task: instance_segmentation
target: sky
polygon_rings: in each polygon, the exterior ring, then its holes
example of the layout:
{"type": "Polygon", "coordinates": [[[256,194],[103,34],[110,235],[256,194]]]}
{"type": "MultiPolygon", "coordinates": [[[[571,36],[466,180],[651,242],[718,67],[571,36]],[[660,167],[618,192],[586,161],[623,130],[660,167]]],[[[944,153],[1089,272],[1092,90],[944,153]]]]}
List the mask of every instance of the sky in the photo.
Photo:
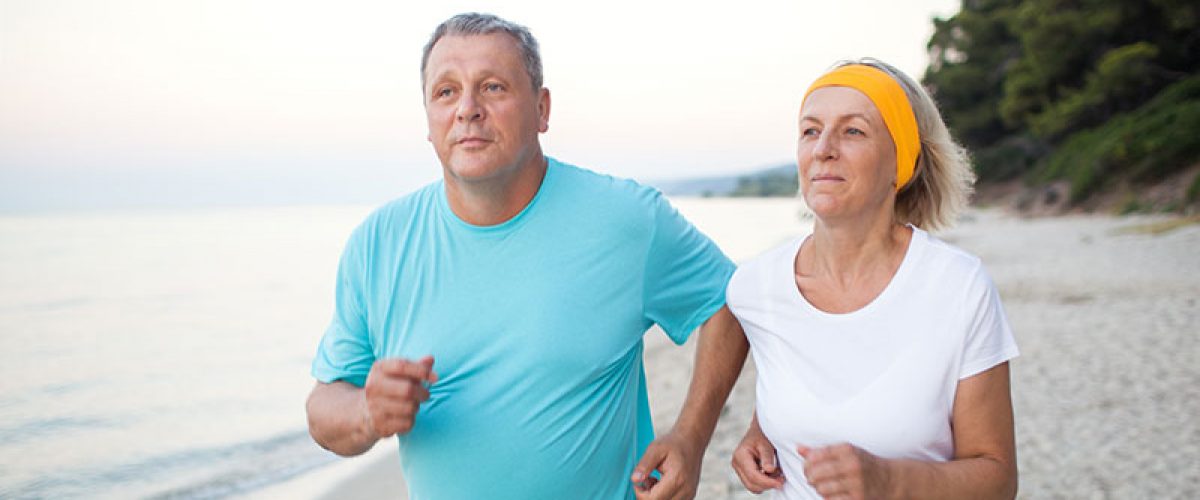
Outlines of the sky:
{"type": "Polygon", "coordinates": [[[382,203],[440,177],[441,171],[427,137],[419,79],[421,48],[437,24],[460,11],[491,12],[529,27],[541,44],[546,84],[552,100],[549,132],[542,136],[543,151],[557,159],[605,173],[647,181],[732,174],[793,161],[797,108],[805,87],[837,60],[869,56],[884,60],[919,79],[925,68],[933,18],[953,15],[960,3],[952,0],[789,1],[757,0],[718,2],[623,0],[584,3],[536,1],[466,2],[255,0],[0,0],[0,211],[215,205],[382,203]]]}

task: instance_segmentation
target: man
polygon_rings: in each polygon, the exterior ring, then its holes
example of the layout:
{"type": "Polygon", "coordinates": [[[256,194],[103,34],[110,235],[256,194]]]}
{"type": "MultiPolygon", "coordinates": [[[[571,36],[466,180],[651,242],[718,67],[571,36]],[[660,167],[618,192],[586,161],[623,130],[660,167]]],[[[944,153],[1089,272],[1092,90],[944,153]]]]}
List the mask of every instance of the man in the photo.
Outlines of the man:
{"type": "Polygon", "coordinates": [[[310,431],[317,443],[341,455],[360,455],[382,437],[398,435],[404,475],[414,500],[691,498],[695,493],[702,456],[722,406],[743,364],[748,347],[739,326],[724,306],[724,289],[734,267],[713,243],[693,228],[655,190],[574,167],[543,156],[538,136],[548,128],[550,93],[543,86],[537,42],[525,28],[490,15],[462,14],[440,25],[424,49],[422,79],[430,140],[443,167],[443,179],[376,210],[351,236],[339,265],[335,316],[325,334],[312,367],[317,382],[307,402],[310,431]],[[656,322],[679,344],[702,322],[695,374],[681,415],[670,433],[654,441],[642,367],[642,334],[656,322]]]}

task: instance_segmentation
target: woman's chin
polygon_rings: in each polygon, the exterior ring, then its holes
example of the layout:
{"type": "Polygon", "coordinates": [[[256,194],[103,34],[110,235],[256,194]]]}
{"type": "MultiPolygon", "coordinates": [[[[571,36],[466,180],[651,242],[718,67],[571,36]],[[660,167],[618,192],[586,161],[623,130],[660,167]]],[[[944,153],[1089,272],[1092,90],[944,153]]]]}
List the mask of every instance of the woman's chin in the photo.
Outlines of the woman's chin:
{"type": "Polygon", "coordinates": [[[826,195],[815,195],[813,196],[805,196],[804,200],[810,211],[816,216],[820,218],[825,218],[839,215],[843,206],[836,198],[826,195]]]}

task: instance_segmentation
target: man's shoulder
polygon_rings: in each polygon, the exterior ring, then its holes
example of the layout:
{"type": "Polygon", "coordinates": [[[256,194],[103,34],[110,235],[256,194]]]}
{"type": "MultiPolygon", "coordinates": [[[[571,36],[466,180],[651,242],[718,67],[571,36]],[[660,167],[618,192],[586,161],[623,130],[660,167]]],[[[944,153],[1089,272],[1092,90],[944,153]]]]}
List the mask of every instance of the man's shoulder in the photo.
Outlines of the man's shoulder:
{"type": "Polygon", "coordinates": [[[412,213],[431,209],[439,199],[439,195],[442,191],[443,181],[439,179],[387,202],[377,208],[372,212],[371,216],[383,216],[398,213],[404,215],[408,215],[412,213]]]}
{"type": "Polygon", "coordinates": [[[381,233],[393,233],[404,230],[415,221],[420,220],[436,210],[442,188],[442,181],[438,180],[385,203],[371,211],[360,223],[355,231],[355,236],[360,239],[372,239],[381,233]]]}
{"type": "Polygon", "coordinates": [[[656,204],[662,200],[662,195],[656,188],[642,184],[635,180],[602,173],[554,159],[548,158],[550,163],[557,171],[563,191],[567,192],[574,196],[584,196],[595,197],[599,206],[610,207],[637,207],[642,208],[656,204]]]}

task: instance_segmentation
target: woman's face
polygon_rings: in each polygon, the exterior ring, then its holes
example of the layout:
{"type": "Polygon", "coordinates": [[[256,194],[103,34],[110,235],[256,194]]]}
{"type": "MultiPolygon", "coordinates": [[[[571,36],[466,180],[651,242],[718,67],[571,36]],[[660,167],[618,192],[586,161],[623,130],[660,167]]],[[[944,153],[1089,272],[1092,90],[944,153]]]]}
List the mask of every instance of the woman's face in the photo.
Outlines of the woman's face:
{"type": "Polygon", "coordinates": [[[831,86],[818,89],[809,94],[800,111],[797,156],[801,193],[813,213],[824,220],[862,216],[878,210],[890,216],[894,199],[896,173],[896,159],[895,146],[881,115],[873,103],[862,93],[849,87],[831,86]]]}

